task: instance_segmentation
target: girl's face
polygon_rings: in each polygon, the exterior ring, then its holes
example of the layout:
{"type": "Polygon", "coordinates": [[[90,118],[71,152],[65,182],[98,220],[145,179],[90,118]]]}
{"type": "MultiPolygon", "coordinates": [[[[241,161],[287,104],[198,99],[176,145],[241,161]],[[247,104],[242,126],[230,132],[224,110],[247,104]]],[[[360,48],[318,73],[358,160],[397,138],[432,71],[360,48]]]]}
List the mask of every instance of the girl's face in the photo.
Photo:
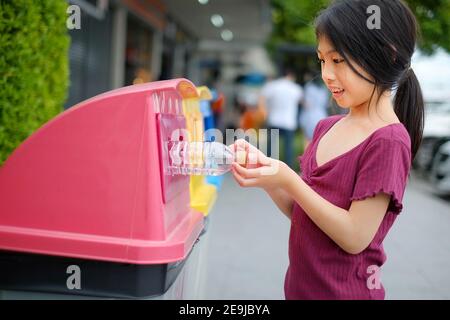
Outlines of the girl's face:
{"type": "MultiPolygon", "coordinates": [[[[319,39],[317,51],[318,57],[321,64],[322,79],[331,92],[338,105],[343,108],[355,108],[367,104],[374,88],[374,85],[363,79],[350,68],[347,61],[337,52],[327,37],[323,36],[319,39]]],[[[351,62],[354,68],[368,79],[373,80],[371,76],[365,72],[362,68],[352,61],[351,62]]]]}

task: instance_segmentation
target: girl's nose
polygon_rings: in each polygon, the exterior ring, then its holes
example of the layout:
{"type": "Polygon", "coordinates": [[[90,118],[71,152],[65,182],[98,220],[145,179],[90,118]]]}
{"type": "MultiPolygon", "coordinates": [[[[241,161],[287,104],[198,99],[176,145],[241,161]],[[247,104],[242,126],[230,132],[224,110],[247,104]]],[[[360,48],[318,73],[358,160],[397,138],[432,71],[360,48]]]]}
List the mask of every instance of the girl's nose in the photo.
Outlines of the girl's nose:
{"type": "Polygon", "coordinates": [[[335,80],[335,74],[333,69],[331,65],[329,64],[327,65],[326,63],[322,65],[322,77],[324,82],[327,83],[331,81],[335,80]]]}

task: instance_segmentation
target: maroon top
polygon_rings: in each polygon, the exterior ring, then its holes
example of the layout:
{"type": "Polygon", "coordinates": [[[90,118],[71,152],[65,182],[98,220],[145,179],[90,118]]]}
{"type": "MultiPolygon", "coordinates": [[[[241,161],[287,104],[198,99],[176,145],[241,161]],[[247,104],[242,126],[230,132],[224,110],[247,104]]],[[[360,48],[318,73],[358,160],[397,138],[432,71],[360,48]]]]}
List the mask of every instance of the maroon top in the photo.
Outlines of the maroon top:
{"type": "Polygon", "coordinates": [[[378,129],[357,146],[318,167],[316,161],[316,150],[319,141],[330,128],[345,115],[334,115],[320,121],[315,128],[313,139],[300,158],[301,178],[315,191],[333,204],[346,210],[350,208],[352,200],[359,200],[374,196],[378,193],[383,192],[391,195],[390,203],[385,216],[374,238],[368,247],[361,254],[353,255],[345,252],[314,223],[296,202],[293,207],[289,240],[289,258],[290,262],[285,279],[285,299],[384,299],[385,294],[384,289],[379,280],[379,269],[386,260],[382,242],[402,208],[402,201],[411,165],[411,144],[409,134],[402,123],[391,124],[378,129]]]}

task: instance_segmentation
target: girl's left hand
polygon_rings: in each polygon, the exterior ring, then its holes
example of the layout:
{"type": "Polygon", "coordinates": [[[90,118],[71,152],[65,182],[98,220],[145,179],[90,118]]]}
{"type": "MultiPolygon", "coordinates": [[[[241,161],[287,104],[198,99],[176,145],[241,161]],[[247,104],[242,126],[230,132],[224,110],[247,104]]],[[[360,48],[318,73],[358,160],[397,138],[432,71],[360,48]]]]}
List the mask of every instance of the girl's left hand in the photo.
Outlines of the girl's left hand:
{"type": "Polygon", "coordinates": [[[233,176],[240,186],[245,187],[260,187],[268,190],[276,188],[281,188],[285,189],[295,173],[292,169],[283,162],[279,160],[268,157],[255,147],[243,139],[239,139],[231,146],[234,151],[245,150],[246,154],[246,161],[242,165],[236,162],[233,162],[232,167],[233,176]]]}

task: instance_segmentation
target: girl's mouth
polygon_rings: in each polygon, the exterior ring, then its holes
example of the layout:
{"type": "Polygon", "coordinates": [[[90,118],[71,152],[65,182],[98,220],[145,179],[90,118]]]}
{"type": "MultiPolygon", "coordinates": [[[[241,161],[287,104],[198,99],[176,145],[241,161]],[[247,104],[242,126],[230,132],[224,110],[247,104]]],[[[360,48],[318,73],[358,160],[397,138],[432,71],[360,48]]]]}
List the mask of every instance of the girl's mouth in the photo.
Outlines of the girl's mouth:
{"type": "Polygon", "coordinates": [[[334,98],[337,99],[339,98],[344,94],[345,90],[343,89],[333,89],[331,90],[334,98]]]}

